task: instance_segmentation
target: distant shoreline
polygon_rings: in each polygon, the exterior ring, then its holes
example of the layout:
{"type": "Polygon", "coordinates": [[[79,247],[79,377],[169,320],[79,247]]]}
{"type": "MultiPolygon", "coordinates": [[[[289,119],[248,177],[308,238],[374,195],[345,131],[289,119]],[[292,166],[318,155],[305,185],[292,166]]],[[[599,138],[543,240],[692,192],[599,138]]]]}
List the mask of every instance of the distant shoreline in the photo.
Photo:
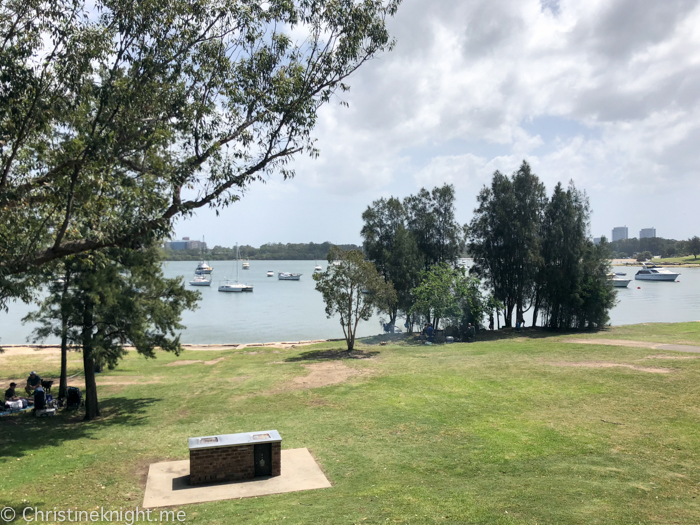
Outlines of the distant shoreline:
{"type": "MultiPolygon", "coordinates": [[[[700,260],[698,260],[698,264],[694,264],[671,262],[665,262],[661,260],[653,260],[648,263],[656,264],[660,266],[672,266],[678,268],[700,268],[700,260]]],[[[643,263],[635,261],[632,261],[628,259],[612,259],[610,263],[614,266],[641,267],[643,263]]]]}

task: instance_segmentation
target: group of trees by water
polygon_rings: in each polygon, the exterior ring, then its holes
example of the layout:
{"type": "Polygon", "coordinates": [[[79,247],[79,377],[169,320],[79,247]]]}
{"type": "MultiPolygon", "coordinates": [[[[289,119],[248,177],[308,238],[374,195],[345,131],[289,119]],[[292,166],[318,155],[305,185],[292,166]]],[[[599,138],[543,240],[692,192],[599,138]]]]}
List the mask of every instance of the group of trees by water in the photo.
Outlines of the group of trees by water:
{"type": "Polygon", "coordinates": [[[624,239],[610,242],[610,248],[613,258],[628,258],[647,253],[652,256],[660,256],[664,258],[682,257],[692,255],[696,258],[700,253],[700,237],[694,236],[686,240],[667,239],[659,237],[636,239],[638,238],[624,239]]]}
{"type": "MultiPolygon", "coordinates": [[[[259,249],[248,245],[238,246],[238,255],[241,259],[262,260],[322,260],[327,258],[331,247],[336,246],[340,251],[358,250],[359,246],[352,244],[344,244],[334,245],[330,242],[316,243],[273,243],[263,244],[259,249]]],[[[193,261],[205,259],[210,260],[233,260],[237,258],[237,251],[235,247],[226,247],[216,246],[205,251],[195,250],[181,250],[161,249],[162,260],[175,261],[193,261]]]]}
{"type": "Polygon", "coordinates": [[[363,214],[364,225],[362,232],[366,257],[375,264],[378,271],[396,289],[396,302],[379,308],[388,316],[390,325],[394,325],[401,314],[410,330],[417,323],[445,324],[462,335],[469,323],[483,326],[487,317],[491,323],[502,318],[506,327],[524,324],[526,313],[531,314],[534,323],[554,329],[580,329],[601,327],[609,321],[608,312],[614,304],[615,292],[608,278],[610,247],[606,241],[597,246],[589,239],[590,208],[587,196],[571,182],[566,188],[559,182],[548,199],[544,185],[524,161],[520,168],[510,176],[495,172],[490,185],[484,187],[477,196],[477,207],[470,225],[456,223],[454,187],[448,185],[428,191],[424,189],[402,201],[394,197],[374,201],[363,214]],[[465,249],[475,262],[468,275],[457,261],[465,249]]]}

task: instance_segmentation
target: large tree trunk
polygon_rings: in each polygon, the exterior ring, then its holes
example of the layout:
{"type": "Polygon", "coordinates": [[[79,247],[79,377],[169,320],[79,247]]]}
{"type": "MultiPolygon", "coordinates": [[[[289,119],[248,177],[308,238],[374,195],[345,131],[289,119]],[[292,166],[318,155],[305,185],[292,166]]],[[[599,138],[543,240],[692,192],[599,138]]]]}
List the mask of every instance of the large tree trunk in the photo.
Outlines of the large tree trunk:
{"type": "Polygon", "coordinates": [[[83,319],[82,336],[83,356],[85,380],[85,421],[93,420],[100,415],[98,404],[97,392],[95,376],[95,364],[92,331],[93,318],[91,305],[87,305],[85,309],[83,319]]]}

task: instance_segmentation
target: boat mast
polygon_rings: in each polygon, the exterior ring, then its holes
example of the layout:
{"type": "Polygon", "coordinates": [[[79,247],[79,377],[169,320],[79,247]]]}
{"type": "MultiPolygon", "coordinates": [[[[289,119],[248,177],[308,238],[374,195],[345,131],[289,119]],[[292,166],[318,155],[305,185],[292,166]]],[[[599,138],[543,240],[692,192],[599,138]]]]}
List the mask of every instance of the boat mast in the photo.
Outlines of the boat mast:
{"type": "Polygon", "coordinates": [[[236,282],[238,285],[239,273],[239,252],[238,245],[236,242],[236,282]]]}

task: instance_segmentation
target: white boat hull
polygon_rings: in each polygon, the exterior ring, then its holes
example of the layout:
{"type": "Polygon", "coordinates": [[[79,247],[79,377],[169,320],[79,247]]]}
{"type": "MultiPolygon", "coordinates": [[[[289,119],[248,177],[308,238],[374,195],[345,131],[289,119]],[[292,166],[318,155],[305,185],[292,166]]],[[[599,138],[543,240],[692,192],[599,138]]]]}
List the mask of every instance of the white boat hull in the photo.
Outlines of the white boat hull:
{"type": "Polygon", "coordinates": [[[670,272],[668,273],[661,273],[651,274],[635,275],[635,280],[658,281],[675,281],[679,274],[670,272]]]}
{"type": "Polygon", "coordinates": [[[613,279],[611,280],[612,282],[614,287],[627,287],[628,285],[631,281],[631,279],[613,279]]]}
{"type": "Polygon", "coordinates": [[[205,286],[207,287],[211,285],[211,281],[198,281],[194,280],[196,281],[191,281],[188,283],[192,286],[205,286]]]}
{"type": "Polygon", "coordinates": [[[279,273],[278,275],[278,279],[281,280],[299,281],[302,274],[284,273],[279,273]]]}

